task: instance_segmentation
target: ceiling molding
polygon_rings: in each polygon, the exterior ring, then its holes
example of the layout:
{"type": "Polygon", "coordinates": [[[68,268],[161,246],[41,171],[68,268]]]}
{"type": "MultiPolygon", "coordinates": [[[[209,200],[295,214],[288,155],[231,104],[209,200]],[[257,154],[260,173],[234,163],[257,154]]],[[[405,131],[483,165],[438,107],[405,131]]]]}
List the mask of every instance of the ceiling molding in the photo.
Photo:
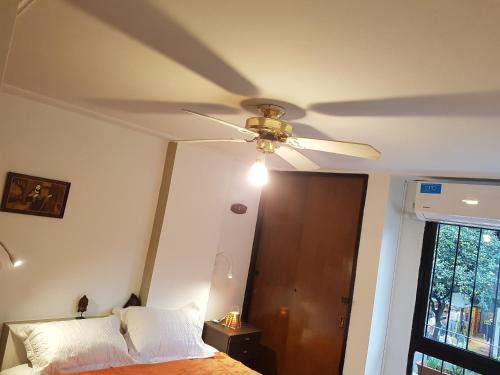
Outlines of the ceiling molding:
{"type": "Polygon", "coordinates": [[[9,57],[13,42],[14,31],[16,20],[16,0],[11,0],[9,1],[3,1],[0,6],[0,86],[4,79],[7,65],[9,57]]]}
{"type": "Polygon", "coordinates": [[[19,0],[19,3],[17,11],[17,16],[18,16],[31,5],[36,1],[34,0],[19,0]]]}
{"type": "Polygon", "coordinates": [[[67,102],[56,99],[11,85],[10,84],[2,83],[0,87],[0,91],[8,94],[21,97],[54,107],[66,110],[77,114],[86,116],[115,125],[128,128],[132,130],[147,134],[168,140],[178,140],[178,138],[164,132],[152,130],[141,126],[137,124],[93,111],[67,102]]]}

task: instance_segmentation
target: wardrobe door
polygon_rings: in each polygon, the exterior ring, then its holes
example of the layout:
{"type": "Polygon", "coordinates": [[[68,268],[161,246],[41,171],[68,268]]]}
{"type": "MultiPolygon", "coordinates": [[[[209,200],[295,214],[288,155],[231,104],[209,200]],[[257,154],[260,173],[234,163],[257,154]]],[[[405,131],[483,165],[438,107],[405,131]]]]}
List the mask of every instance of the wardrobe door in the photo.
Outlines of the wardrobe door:
{"type": "MultiPolygon", "coordinates": [[[[266,348],[268,362],[274,361],[278,375],[339,374],[343,356],[352,288],[352,278],[360,230],[360,222],[366,188],[366,176],[354,175],[290,173],[272,173],[269,186],[263,192],[254,252],[254,267],[249,286],[249,321],[263,329],[262,345],[266,348]]],[[[267,368],[266,373],[273,373],[267,368]]]]}
{"type": "Polygon", "coordinates": [[[302,234],[303,219],[307,193],[307,180],[302,175],[272,173],[270,177],[272,181],[261,197],[261,205],[259,213],[259,229],[255,239],[258,245],[256,263],[255,268],[249,320],[265,332],[261,339],[261,343],[266,349],[263,356],[268,357],[266,366],[277,367],[282,370],[286,348],[286,337],[288,329],[288,309],[292,302],[296,269],[299,258],[300,241],[302,234]]]}

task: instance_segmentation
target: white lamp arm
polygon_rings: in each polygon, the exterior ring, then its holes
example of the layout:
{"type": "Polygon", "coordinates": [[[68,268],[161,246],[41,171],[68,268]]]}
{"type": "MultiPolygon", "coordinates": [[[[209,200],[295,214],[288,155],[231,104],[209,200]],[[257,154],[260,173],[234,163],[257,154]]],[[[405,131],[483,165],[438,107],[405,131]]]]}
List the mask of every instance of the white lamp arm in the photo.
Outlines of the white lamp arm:
{"type": "Polygon", "coordinates": [[[233,277],[233,267],[231,259],[223,252],[220,252],[216,254],[216,258],[217,257],[219,256],[225,260],[228,266],[228,269],[227,278],[232,279],[233,277]]]}
{"type": "Polygon", "coordinates": [[[8,249],[4,243],[0,241],[0,248],[1,246],[7,255],[13,267],[19,267],[24,262],[21,260],[16,258],[8,249]]]}

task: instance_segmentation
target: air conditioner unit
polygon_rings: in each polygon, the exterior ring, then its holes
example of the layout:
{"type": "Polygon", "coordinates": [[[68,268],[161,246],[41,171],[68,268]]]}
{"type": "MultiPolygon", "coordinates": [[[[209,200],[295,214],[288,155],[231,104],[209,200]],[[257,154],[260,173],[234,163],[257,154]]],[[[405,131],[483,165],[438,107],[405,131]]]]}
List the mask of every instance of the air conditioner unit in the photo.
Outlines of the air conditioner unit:
{"type": "Polygon", "coordinates": [[[414,187],[416,191],[413,207],[416,215],[420,220],[441,222],[500,229],[500,186],[456,183],[446,183],[423,181],[418,181],[414,187]]]}

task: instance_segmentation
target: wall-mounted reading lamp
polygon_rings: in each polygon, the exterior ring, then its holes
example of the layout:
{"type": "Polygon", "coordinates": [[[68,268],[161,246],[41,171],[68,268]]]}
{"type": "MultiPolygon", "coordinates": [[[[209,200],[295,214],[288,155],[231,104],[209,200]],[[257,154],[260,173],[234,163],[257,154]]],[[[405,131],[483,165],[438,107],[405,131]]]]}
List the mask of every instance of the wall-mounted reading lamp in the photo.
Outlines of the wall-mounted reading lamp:
{"type": "Polygon", "coordinates": [[[220,252],[216,254],[216,257],[220,257],[219,256],[225,260],[228,266],[228,269],[227,278],[232,280],[233,276],[232,268],[233,270],[232,263],[229,257],[224,254],[224,252],[220,252]]]}
{"type": "Polygon", "coordinates": [[[6,253],[7,254],[12,265],[12,266],[16,268],[21,266],[24,263],[23,260],[19,259],[12,254],[5,245],[5,244],[0,241],[0,247],[3,248],[6,253]]]}

